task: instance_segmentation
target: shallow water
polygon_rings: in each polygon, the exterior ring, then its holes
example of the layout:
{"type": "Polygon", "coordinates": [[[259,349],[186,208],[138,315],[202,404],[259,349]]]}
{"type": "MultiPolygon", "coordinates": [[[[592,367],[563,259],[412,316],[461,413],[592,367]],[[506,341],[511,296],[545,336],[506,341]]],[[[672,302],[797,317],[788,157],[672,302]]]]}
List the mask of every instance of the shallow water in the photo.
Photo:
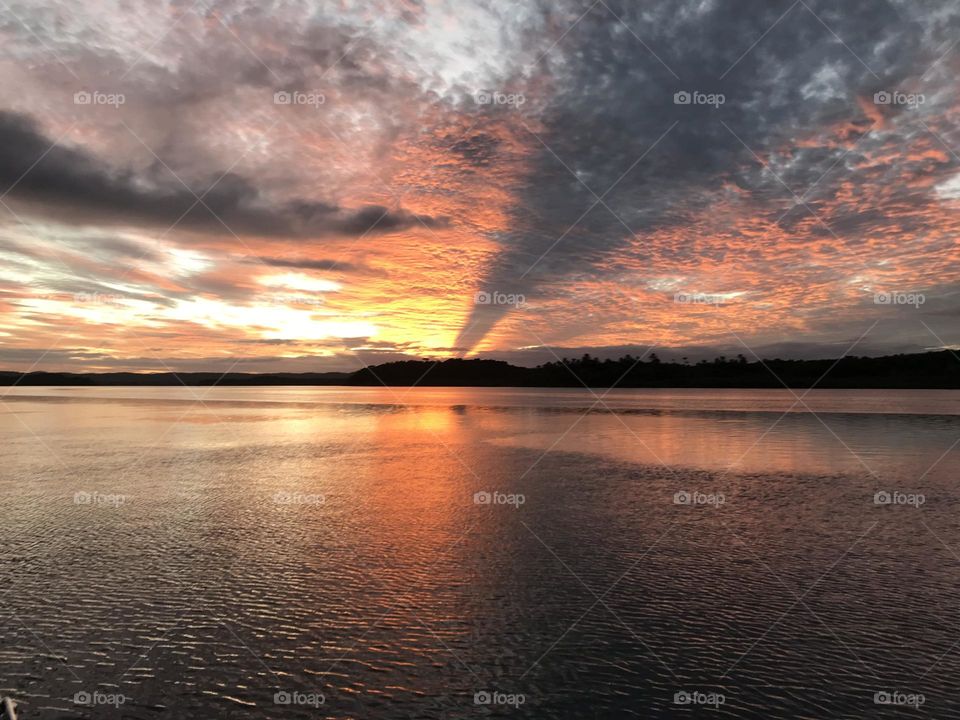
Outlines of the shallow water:
{"type": "Polygon", "coordinates": [[[0,390],[0,485],[5,511],[0,536],[0,692],[19,699],[23,718],[202,717],[459,718],[469,716],[552,718],[669,717],[701,712],[748,718],[907,717],[916,710],[874,703],[880,690],[924,697],[921,711],[939,718],[960,717],[960,492],[957,487],[960,392],[628,390],[598,398],[585,390],[301,388],[15,388],[0,390]],[[717,703],[716,709],[676,704],[684,692],[717,703]]]}

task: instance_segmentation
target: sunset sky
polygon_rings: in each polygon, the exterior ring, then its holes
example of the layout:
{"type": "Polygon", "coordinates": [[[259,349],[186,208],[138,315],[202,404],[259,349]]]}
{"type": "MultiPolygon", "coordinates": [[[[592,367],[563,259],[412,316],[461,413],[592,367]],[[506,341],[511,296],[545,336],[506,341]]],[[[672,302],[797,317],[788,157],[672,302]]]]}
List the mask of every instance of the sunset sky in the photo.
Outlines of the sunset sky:
{"type": "Polygon", "coordinates": [[[955,347],[960,343],[960,97],[960,5],[951,0],[746,2],[698,0],[457,0],[274,1],[0,0],[0,370],[344,370],[403,357],[488,356],[529,364],[572,353],[616,354],[655,346],[660,356],[730,354],[819,357],[872,354],[955,347]]]}

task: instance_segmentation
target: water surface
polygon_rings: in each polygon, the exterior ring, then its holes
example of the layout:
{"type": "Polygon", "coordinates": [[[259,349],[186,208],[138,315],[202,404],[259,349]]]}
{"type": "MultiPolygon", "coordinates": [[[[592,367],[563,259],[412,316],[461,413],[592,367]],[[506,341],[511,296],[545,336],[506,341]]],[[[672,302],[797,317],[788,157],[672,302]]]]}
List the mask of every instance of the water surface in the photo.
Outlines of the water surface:
{"type": "Polygon", "coordinates": [[[877,691],[923,694],[923,711],[937,717],[959,717],[960,497],[957,487],[960,391],[627,390],[593,394],[586,390],[271,388],[11,388],[0,406],[0,485],[5,511],[0,537],[1,692],[19,698],[24,718],[142,717],[531,718],[662,717],[708,712],[718,716],[769,718],[914,716],[917,712],[874,703],[877,691]],[[75,704],[77,692],[125,698],[121,711],[75,704]],[[683,692],[723,695],[717,709],[674,704],[683,692]]]}

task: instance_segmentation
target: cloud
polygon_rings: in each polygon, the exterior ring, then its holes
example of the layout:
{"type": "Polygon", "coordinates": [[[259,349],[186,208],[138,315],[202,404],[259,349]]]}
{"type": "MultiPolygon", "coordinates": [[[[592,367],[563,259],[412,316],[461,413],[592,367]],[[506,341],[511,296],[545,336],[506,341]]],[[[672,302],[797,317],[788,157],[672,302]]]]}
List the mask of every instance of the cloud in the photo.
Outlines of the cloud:
{"type": "Polygon", "coordinates": [[[379,206],[367,206],[349,210],[323,201],[301,199],[273,204],[252,181],[233,173],[213,174],[205,186],[190,188],[175,182],[155,183],[128,170],[118,171],[83,149],[55,144],[55,140],[41,133],[31,117],[0,111],[0,186],[10,190],[8,197],[48,216],[64,222],[146,225],[165,228],[175,224],[183,228],[208,233],[233,233],[266,237],[313,238],[334,235],[356,236],[394,232],[416,226],[441,227],[447,220],[379,206]]]}
{"type": "Polygon", "coordinates": [[[486,166],[491,164],[496,158],[500,140],[486,133],[476,133],[471,136],[454,141],[450,146],[451,151],[465,160],[469,165],[478,166],[486,166]]]}
{"type": "MultiPolygon", "coordinates": [[[[749,212],[778,217],[827,172],[835,173],[805,199],[813,209],[836,198],[836,180],[845,174],[844,155],[871,124],[860,103],[880,88],[895,89],[918,82],[960,27],[957,9],[945,1],[920,11],[882,0],[856,0],[839,8],[824,2],[791,5],[790,0],[756,5],[691,0],[687,2],[613,0],[593,7],[543,60],[538,87],[551,87],[551,97],[524,117],[535,151],[511,213],[511,231],[498,239],[500,249],[480,281],[480,289],[536,296],[541,283],[602,267],[620,252],[653,268],[665,259],[698,262],[694,243],[659,246],[650,240],[670,229],[682,229],[725,202],[731,187],[749,195],[749,212]],[[676,92],[725,98],[722,103],[675,102],[676,92]],[[835,124],[846,118],[859,132],[847,132],[848,142],[837,142],[835,124]]],[[[508,311],[504,306],[477,306],[465,321],[456,345],[475,347],[508,311]]],[[[853,244],[873,222],[850,207],[838,209],[837,233],[853,244]]],[[[883,142],[894,149],[915,136],[916,130],[899,129],[891,122],[883,142]]],[[[832,235],[831,229],[815,221],[800,228],[810,245],[832,235]]],[[[883,113],[897,119],[909,116],[907,107],[890,107],[883,113]]],[[[800,206],[794,215],[809,220],[810,212],[800,206]]]]}
{"type": "Polygon", "coordinates": [[[329,259],[287,258],[265,257],[261,256],[249,262],[258,262],[273,267],[277,267],[306,270],[333,271],[348,273],[358,273],[367,272],[368,268],[356,264],[329,259]]]}

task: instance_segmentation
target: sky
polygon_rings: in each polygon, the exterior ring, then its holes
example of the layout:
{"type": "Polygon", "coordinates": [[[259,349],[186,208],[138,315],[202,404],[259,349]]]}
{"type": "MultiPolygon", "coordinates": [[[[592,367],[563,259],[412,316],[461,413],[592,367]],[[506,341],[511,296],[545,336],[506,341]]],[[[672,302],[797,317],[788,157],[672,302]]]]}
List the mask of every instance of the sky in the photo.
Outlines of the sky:
{"type": "Polygon", "coordinates": [[[0,370],[130,370],[339,371],[409,357],[483,356],[530,365],[585,351],[602,357],[653,349],[662,357],[833,357],[957,348],[960,341],[960,138],[958,97],[960,6],[951,0],[890,1],[548,0],[108,1],[0,0],[0,370]]]}

